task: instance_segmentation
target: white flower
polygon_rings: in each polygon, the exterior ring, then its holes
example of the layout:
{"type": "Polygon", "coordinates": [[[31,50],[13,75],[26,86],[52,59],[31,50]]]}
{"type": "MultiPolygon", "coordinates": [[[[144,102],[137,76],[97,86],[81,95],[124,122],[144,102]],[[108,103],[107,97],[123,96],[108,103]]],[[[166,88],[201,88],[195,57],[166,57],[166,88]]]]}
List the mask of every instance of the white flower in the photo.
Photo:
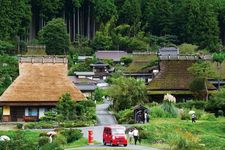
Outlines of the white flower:
{"type": "Polygon", "coordinates": [[[166,93],[168,94],[164,95],[164,100],[167,101],[174,103],[176,103],[176,99],[173,95],[166,93]]]}

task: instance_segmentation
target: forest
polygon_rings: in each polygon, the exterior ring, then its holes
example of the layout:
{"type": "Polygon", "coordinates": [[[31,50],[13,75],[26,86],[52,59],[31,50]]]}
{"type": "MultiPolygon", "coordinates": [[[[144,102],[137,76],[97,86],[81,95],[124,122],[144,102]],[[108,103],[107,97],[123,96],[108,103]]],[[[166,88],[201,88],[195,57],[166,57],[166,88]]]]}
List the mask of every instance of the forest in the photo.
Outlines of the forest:
{"type": "MultiPolygon", "coordinates": [[[[168,45],[180,45],[183,43],[189,43],[197,46],[199,50],[203,50],[210,52],[223,51],[225,42],[225,0],[0,0],[0,53],[16,54],[21,53],[25,50],[27,45],[46,44],[48,49],[46,42],[41,35],[44,36],[40,32],[47,26],[49,22],[53,21],[53,25],[57,26],[57,18],[62,18],[62,24],[58,23],[63,29],[65,25],[66,34],[64,39],[68,40],[59,42],[64,44],[63,51],[54,53],[54,47],[49,54],[62,54],[65,50],[74,49],[81,55],[90,55],[96,50],[107,50],[111,49],[124,50],[128,52],[137,51],[153,51],[158,49],[158,47],[168,45]]],[[[55,36],[58,36],[58,28],[50,28],[55,36]]]]}

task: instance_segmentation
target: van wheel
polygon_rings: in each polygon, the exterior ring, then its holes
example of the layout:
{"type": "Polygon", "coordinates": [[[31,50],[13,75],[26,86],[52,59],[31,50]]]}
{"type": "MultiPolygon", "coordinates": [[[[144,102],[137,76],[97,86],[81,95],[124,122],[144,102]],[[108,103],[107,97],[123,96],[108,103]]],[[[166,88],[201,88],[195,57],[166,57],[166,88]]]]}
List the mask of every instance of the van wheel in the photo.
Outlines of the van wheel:
{"type": "Polygon", "coordinates": [[[126,145],[128,144],[124,144],[124,147],[128,146],[126,145]]]}
{"type": "Polygon", "coordinates": [[[103,144],[106,145],[106,143],[103,139],[103,144]]]}

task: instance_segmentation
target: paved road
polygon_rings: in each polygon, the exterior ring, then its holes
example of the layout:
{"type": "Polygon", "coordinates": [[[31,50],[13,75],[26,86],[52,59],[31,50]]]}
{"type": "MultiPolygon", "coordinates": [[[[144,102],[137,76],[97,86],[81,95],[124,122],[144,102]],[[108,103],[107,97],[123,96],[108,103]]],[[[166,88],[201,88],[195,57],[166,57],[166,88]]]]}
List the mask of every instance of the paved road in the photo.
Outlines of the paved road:
{"type": "Polygon", "coordinates": [[[98,125],[108,125],[117,124],[117,122],[114,116],[115,115],[111,115],[113,114],[106,109],[109,107],[110,103],[109,101],[104,101],[104,104],[100,104],[96,106],[96,112],[98,123],[98,125]]]}
{"type": "MultiPolygon", "coordinates": [[[[115,118],[112,114],[113,113],[108,112],[107,109],[109,107],[110,103],[111,102],[105,101],[104,104],[97,105],[96,110],[97,117],[98,121],[98,126],[86,127],[78,128],[81,129],[84,137],[87,138],[88,138],[88,130],[92,130],[93,132],[93,136],[94,140],[100,143],[100,144],[95,145],[91,145],[77,148],[66,149],[69,150],[90,149],[104,149],[111,148],[113,147],[108,146],[104,146],[102,143],[103,140],[102,137],[104,125],[108,125],[117,124],[117,122],[115,118]]],[[[112,148],[136,150],[156,150],[156,149],[139,145],[134,145],[128,144],[128,146],[127,147],[119,146],[115,146],[112,148]]]]}
{"type": "Polygon", "coordinates": [[[76,148],[72,148],[68,149],[65,150],[82,150],[97,149],[107,149],[105,150],[113,148],[114,149],[121,149],[136,150],[156,150],[158,149],[143,146],[139,145],[128,145],[127,147],[119,146],[110,147],[112,146],[105,146],[100,144],[98,145],[93,145],[76,148]]]}

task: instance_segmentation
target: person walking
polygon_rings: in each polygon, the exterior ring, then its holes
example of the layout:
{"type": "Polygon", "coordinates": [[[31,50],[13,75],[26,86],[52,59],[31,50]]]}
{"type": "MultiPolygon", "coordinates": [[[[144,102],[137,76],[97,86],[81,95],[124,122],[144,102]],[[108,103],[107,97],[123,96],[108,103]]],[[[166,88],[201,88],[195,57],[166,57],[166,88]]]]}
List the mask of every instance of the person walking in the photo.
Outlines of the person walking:
{"type": "Polygon", "coordinates": [[[128,133],[129,141],[131,144],[132,142],[134,137],[133,136],[133,129],[130,129],[128,133]]]}
{"type": "Polygon", "coordinates": [[[196,116],[194,112],[191,117],[192,119],[192,123],[195,123],[196,121],[196,116]]]}
{"type": "Polygon", "coordinates": [[[139,131],[135,128],[134,127],[133,134],[134,140],[135,146],[139,138],[139,131]]]}

